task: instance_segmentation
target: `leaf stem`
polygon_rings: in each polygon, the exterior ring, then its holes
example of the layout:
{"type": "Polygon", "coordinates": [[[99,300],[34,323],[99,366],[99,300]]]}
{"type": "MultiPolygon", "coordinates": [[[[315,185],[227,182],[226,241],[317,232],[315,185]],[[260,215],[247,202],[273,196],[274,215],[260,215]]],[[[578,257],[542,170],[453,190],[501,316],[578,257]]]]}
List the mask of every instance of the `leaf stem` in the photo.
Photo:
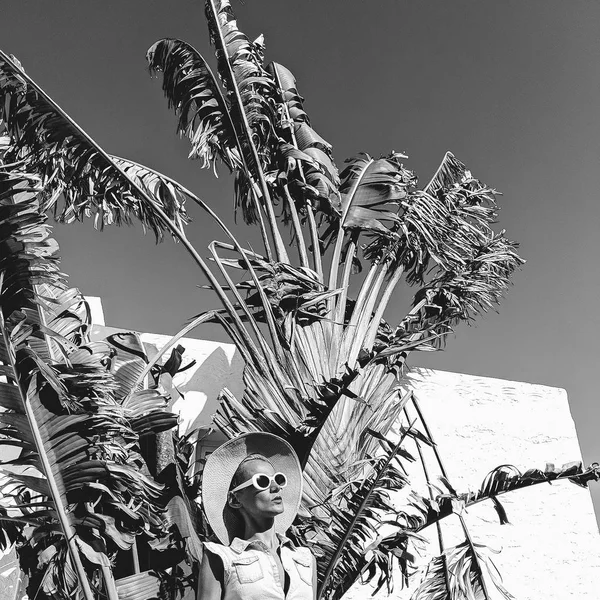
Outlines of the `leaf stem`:
{"type": "Polygon", "coordinates": [[[332,573],[338,562],[345,547],[373,492],[378,483],[385,473],[391,462],[397,454],[406,437],[414,425],[414,420],[401,436],[398,442],[389,453],[386,459],[380,467],[375,478],[371,483],[368,490],[360,504],[356,509],[344,535],[342,539],[337,545],[335,552],[329,563],[317,594],[317,600],[321,600],[322,597],[332,573]]]}
{"type": "MultiPolygon", "coordinates": [[[[30,392],[24,393],[22,387],[16,362],[16,355],[5,326],[5,320],[2,308],[0,305],[0,328],[10,365],[15,375],[15,379],[27,418],[30,425],[37,449],[43,471],[47,480],[60,524],[66,539],[67,544],[82,590],[85,600],[94,600],[88,577],[83,566],[75,540],[75,531],[69,519],[48,457],[45,451],[45,446],[29,397],[30,392]]],[[[0,290],[1,290],[5,273],[1,272],[0,277],[0,290]]],[[[30,384],[30,391],[35,386],[33,378],[30,384]]]]}
{"type": "Polygon", "coordinates": [[[369,168],[374,161],[371,157],[365,166],[357,176],[348,195],[343,200],[343,208],[339,223],[338,233],[332,259],[329,281],[329,288],[334,289],[337,284],[337,277],[340,257],[345,235],[344,224],[348,213],[351,207],[355,195],[361,182],[369,168]]]}
{"type": "Polygon", "coordinates": [[[356,251],[357,241],[359,233],[357,232],[353,232],[350,238],[345,260],[342,281],[340,286],[341,292],[336,308],[334,316],[334,321],[343,325],[345,316],[348,293],[349,283],[354,259],[356,251]]]}
{"type": "MultiPolygon", "coordinates": [[[[263,196],[264,206],[266,211],[275,245],[276,261],[290,263],[275,219],[272,201],[254,141],[244,106],[232,66],[220,23],[219,16],[214,0],[208,0],[207,7],[212,14],[212,18],[218,37],[219,48],[223,54],[224,61],[229,81],[238,109],[239,114],[243,127],[243,133],[251,153],[253,161],[256,167],[260,188],[263,196]]],[[[247,168],[248,175],[251,176],[251,170],[247,168]]],[[[252,192],[256,195],[254,187],[252,192]]]]}
{"type": "MultiPolygon", "coordinates": [[[[297,242],[299,257],[301,266],[308,268],[309,265],[306,247],[298,214],[294,200],[291,195],[287,184],[283,186],[283,188],[285,197],[289,207],[290,212],[295,235],[297,242]]],[[[298,169],[302,169],[299,165],[298,169]]]]}
{"type": "MultiPolygon", "coordinates": [[[[489,600],[489,595],[480,563],[466,523],[462,514],[457,514],[467,542],[471,550],[474,564],[477,571],[485,600],[489,600]]],[[[440,471],[445,479],[449,480],[445,469],[437,446],[430,430],[425,420],[418,401],[416,395],[412,394],[412,400],[413,404],[427,436],[431,440],[433,449],[440,471]]]]}
{"type": "Polygon", "coordinates": [[[404,272],[403,267],[399,266],[396,270],[387,285],[378,304],[365,338],[364,347],[367,351],[371,351],[376,338],[377,332],[385,311],[393,293],[404,272]]]}
{"type": "MultiPolygon", "coordinates": [[[[438,520],[436,525],[440,555],[443,562],[444,570],[444,577],[446,589],[446,598],[450,600],[450,582],[446,559],[445,552],[445,547],[441,525],[438,520]]],[[[415,438],[415,443],[426,480],[430,499],[434,501],[434,495],[431,486],[431,480],[419,440],[415,438]]],[[[403,410],[407,421],[410,422],[410,420],[406,406],[403,410]]]]}
{"type": "Polygon", "coordinates": [[[307,201],[307,216],[309,224],[309,228],[311,239],[314,264],[314,268],[317,274],[319,282],[324,283],[322,260],[320,240],[318,234],[314,213],[310,201],[307,201]]]}

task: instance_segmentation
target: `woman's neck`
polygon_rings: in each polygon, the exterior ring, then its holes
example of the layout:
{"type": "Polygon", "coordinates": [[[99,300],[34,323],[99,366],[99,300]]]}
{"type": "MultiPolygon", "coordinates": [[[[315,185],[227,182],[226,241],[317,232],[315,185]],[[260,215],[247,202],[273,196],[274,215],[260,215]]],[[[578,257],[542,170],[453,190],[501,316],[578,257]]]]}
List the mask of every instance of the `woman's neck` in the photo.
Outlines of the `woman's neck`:
{"type": "Polygon", "coordinates": [[[256,540],[261,542],[271,549],[276,549],[279,543],[275,532],[274,519],[269,519],[269,522],[263,523],[259,523],[245,519],[244,538],[246,540],[256,540]]]}

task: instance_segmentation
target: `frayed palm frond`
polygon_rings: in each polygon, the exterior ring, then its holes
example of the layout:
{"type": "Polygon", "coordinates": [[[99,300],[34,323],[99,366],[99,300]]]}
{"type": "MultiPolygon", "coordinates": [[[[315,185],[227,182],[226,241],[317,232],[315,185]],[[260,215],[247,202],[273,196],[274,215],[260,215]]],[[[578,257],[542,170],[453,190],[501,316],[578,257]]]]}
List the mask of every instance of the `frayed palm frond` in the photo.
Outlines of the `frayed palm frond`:
{"type": "MultiPolygon", "coordinates": [[[[93,599],[88,578],[84,570],[75,541],[73,524],[67,514],[67,502],[64,478],[65,463],[60,470],[52,456],[47,455],[44,442],[44,434],[39,430],[47,409],[41,404],[36,384],[37,375],[30,376],[29,372],[35,368],[35,358],[26,343],[34,333],[34,326],[28,324],[23,308],[36,309],[35,285],[65,286],[58,268],[56,253],[57,245],[48,240],[49,229],[43,216],[39,214],[37,196],[44,190],[35,177],[22,172],[0,170],[0,229],[2,233],[0,244],[4,249],[0,257],[0,361],[5,382],[1,384],[0,395],[4,411],[0,415],[3,436],[15,443],[25,461],[24,466],[35,463],[35,471],[44,477],[25,476],[22,472],[11,473],[8,493],[5,485],[3,496],[5,502],[15,498],[13,504],[30,504],[31,494],[52,499],[51,511],[47,510],[48,502],[36,507],[42,510],[42,522],[26,513],[27,522],[41,526],[50,515],[69,541],[71,557],[74,561],[85,599],[93,599]]],[[[49,383],[62,391],[62,384],[48,366],[40,370],[51,374],[49,383]]],[[[59,403],[59,411],[64,411],[63,405],[59,403]]]]}
{"type": "MultiPolygon", "coordinates": [[[[391,501],[390,492],[402,489],[408,483],[401,460],[414,461],[413,457],[403,447],[406,437],[414,435],[410,428],[401,429],[398,442],[393,443],[380,433],[370,430],[368,434],[375,437],[381,445],[377,457],[362,461],[340,476],[342,482],[321,505],[312,509],[316,519],[311,523],[317,535],[307,536],[303,541],[311,547],[318,558],[319,586],[318,597],[333,600],[341,597],[361,575],[365,576],[366,552],[372,552],[378,545],[376,531],[395,511],[391,501]]],[[[379,588],[386,584],[391,591],[393,573],[376,570],[381,579],[379,588]]],[[[375,571],[367,575],[367,582],[375,577],[375,571]]]]}
{"type": "Polygon", "coordinates": [[[516,252],[516,244],[505,237],[503,231],[488,239],[461,269],[442,272],[415,295],[414,306],[424,303],[422,309],[429,312],[429,319],[437,311],[436,317],[445,323],[455,324],[461,321],[472,321],[479,313],[488,311],[496,306],[510,284],[510,277],[523,262],[516,252]]]}
{"type": "Polygon", "coordinates": [[[25,160],[29,171],[36,174],[45,182],[44,201],[40,204],[43,210],[54,208],[59,219],[66,222],[94,215],[97,225],[130,223],[134,216],[160,239],[166,227],[163,219],[157,213],[158,208],[169,218],[178,223],[188,222],[184,207],[171,194],[151,196],[113,160],[36,85],[13,60],[0,51],[0,94],[5,99],[0,105],[0,126],[11,138],[11,150],[6,160],[25,160]],[[61,193],[64,199],[64,206],[58,210],[58,200],[61,193]]]}
{"type": "MultiPolygon", "coordinates": [[[[242,144],[254,144],[262,167],[270,163],[269,147],[272,142],[274,115],[273,99],[275,92],[274,81],[263,65],[262,49],[249,40],[243,32],[239,30],[229,0],[206,0],[206,12],[211,40],[215,46],[218,60],[218,70],[227,92],[227,97],[235,120],[247,121],[252,134],[251,139],[242,140],[242,144]],[[243,115],[237,113],[242,108],[243,115]]],[[[253,161],[247,161],[252,169],[253,161]]]]}
{"type": "Polygon", "coordinates": [[[178,119],[177,133],[188,137],[192,147],[189,157],[200,159],[203,167],[216,167],[216,159],[220,158],[231,172],[242,166],[235,130],[231,121],[228,108],[222,95],[219,85],[205,59],[191,46],[185,42],[175,39],[164,39],[153,44],[147,52],[146,56],[151,74],[163,73],[162,89],[168,99],[169,107],[174,109],[178,119]]]}
{"type": "Polygon", "coordinates": [[[449,588],[450,574],[446,555],[442,554],[433,558],[428,565],[422,581],[411,597],[411,600],[454,600],[449,588]]]}
{"type": "Polygon", "coordinates": [[[239,144],[244,169],[237,170],[235,184],[237,204],[241,207],[246,223],[259,223],[267,257],[272,258],[267,224],[274,244],[275,258],[279,261],[290,262],[276,221],[273,201],[265,173],[269,170],[272,159],[272,149],[278,138],[273,135],[275,114],[274,110],[275,84],[271,76],[263,67],[262,43],[254,44],[238,29],[229,0],[206,0],[206,14],[211,40],[215,46],[219,74],[226,92],[226,97],[239,144]]]}
{"type": "MultiPolygon", "coordinates": [[[[326,311],[325,302],[337,291],[326,291],[324,286],[315,276],[314,272],[308,269],[296,268],[285,263],[273,263],[258,259],[247,259],[242,266],[251,265],[257,276],[257,281],[243,281],[238,284],[238,289],[247,291],[245,302],[247,306],[258,309],[264,312],[264,299],[266,299],[271,307],[274,317],[286,339],[291,340],[294,332],[289,327],[290,321],[295,324],[306,325],[323,317],[326,311]]],[[[264,316],[257,315],[257,320],[265,321],[264,316]]],[[[231,266],[237,266],[234,262],[231,266]]]]}
{"type": "Polygon", "coordinates": [[[432,560],[428,567],[421,584],[411,597],[411,600],[483,600],[489,600],[489,596],[482,581],[482,577],[492,583],[496,589],[505,600],[514,600],[514,598],[504,587],[497,569],[486,552],[486,547],[479,544],[472,544],[467,541],[445,551],[444,555],[436,557],[432,560]],[[450,589],[446,588],[446,581],[449,581],[450,589]]]}
{"type": "MultiPolygon", "coordinates": [[[[37,198],[45,191],[40,181],[12,165],[10,171],[0,169],[0,244],[4,249],[0,257],[0,371],[5,380],[0,385],[0,427],[6,443],[20,448],[19,456],[6,465],[11,474],[3,489],[3,508],[15,516],[10,523],[30,528],[18,539],[9,534],[33,563],[23,562],[25,570],[36,571],[35,565],[48,563],[43,580],[32,579],[32,583],[63,598],[82,585],[91,600],[88,578],[92,583],[100,576],[96,569],[105,569],[116,549],[130,548],[137,534],[152,538],[163,533],[161,513],[163,487],[144,474],[145,465],[137,449],[138,436],[131,424],[142,430],[157,430],[156,418],[150,425],[144,420],[160,411],[165,415],[164,407],[133,396],[128,414],[114,399],[119,386],[110,372],[111,346],[100,343],[85,345],[90,324],[88,307],[77,291],[67,289],[58,265],[57,244],[49,237],[50,230],[37,198]],[[66,565],[68,548],[75,571],[66,565]],[[88,568],[83,568],[80,553],[85,557],[88,568]]],[[[177,420],[171,414],[160,428],[172,427],[177,420]]]]}
{"type": "Polygon", "coordinates": [[[308,164],[297,173],[295,177],[288,175],[286,179],[299,211],[306,212],[306,199],[311,199],[315,209],[327,215],[331,215],[339,210],[339,190],[340,181],[332,153],[332,146],[316,133],[311,126],[309,118],[303,107],[303,99],[298,92],[294,75],[284,66],[274,62],[267,66],[277,85],[281,101],[280,117],[277,123],[277,129],[279,136],[290,143],[312,159],[313,164],[308,164]]]}
{"type": "Polygon", "coordinates": [[[456,512],[487,500],[491,500],[500,520],[500,524],[505,524],[509,522],[506,511],[498,498],[500,495],[535,485],[557,481],[567,480],[582,487],[587,487],[590,481],[600,481],[600,467],[597,462],[585,469],[580,461],[574,461],[557,468],[552,463],[547,464],[545,470],[537,469],[529,469],[523,472],[513,465],[502,465],[494,469],[485,477],[479,490],[475,492],[457,493],[453,491],[436,496],[434,504],[422,504],[420,510],[421,516],[415,530],[420,531],[456,512]]]}
{"type": "Polygon", "coordinates": [[[466,171],[465,165],[460,161],[450,152],[446,152],[443,159],[435,173],[427,185],[423,188],[426,193],[435,196],[442,188],[447,187],[459,181],[464,175],[466,171]]]}

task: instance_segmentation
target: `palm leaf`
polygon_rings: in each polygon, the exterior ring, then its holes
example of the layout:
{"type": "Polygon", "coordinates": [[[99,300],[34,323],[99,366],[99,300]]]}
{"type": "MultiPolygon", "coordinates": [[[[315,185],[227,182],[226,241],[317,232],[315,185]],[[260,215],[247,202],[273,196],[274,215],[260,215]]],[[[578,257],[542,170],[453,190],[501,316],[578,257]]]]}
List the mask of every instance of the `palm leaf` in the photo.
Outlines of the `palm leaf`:
{"type": "Polygon", "coordinates": [[[380,455],[367,461],[366,474],[364,464],[350,471],[356,473],[335,490],[320,509],[326,522],[332,523],[318,536],[315,551],[320,553],[319,568],[319,598],[325,597],[330,599],[339,598],[352,585],[363,570],[365,550],[375,541],[375,531],[388,514],[395,512],[390,502],[389,490],[401,490],[408,481],[403,471],[401,458],[410,461],[415,460],[402,446],[407,436],[413,435],[411,427],[401,430],[398,442],[394,443],[389,441],[380,433],[369,430],[369,434],[380,440],[382,447],[380,455]]]}
{"type": "Polygon", "coordinates": [[[441,190],[448,187],[457,182],[465,175],[466,171],[465,165],[460,161],[450,152],[446,152],[438,168],[427,185],[423,188],[426,193],[435,196],[441,190]]]}
{"type": "MultiPolygon", "coordinates": [[[[25,510],[14,522],[35,523],[34,535],[23,542],[31,545],[36,556],[52,546],[57,547],[42,582],[45,590],[63,587],[70,581],[74,585],[89,585],[79,554],[105,572],[107,591],[115,598],[107,570],[109,545],[130,546],[136,533],[154,536],[162,531],[159,505],[163,489],[138,470],[139,456],[135,451],[137,437],[122,409],[112,397],[118,387],[107,368],[110,347],[100,344],[86,346],[81,344],[89,327],[89,311],[78,294],[67,289],[58,267],[57,245],[50,237],[46,219],[40,211],[37,196],[43,191],[41,185],[31,187],[35,178],[16,170],[13,164],[10,172],[0,169],[0,221],[2,254],[0,260],[0,314],[2,374],[8,379],[0,387],[0,402],[5,411],[0,414],[0,428],[9,441],[21,448],[20,457],[10,462],[10,491],[5,490],[4,498],[11,510],[25,510]],[[61,559],[64,569],[67,545],[78,576],[66,580],[57,568],[61,559]],[[89,512],[89,501],[95,501],[99,516],[89,512]],[[56,524],[49,534],[43,534],[52,522],[56,524]],[[138,506],[137,514],[130,509],[132,501],[138,506]],[[62,530],[65,537],[55,537],[62,530]],[[26,474],[24,467],[36,475],[26,474]]],[[[133,424],[148,414],[149,406],[135,398],[135,413],[128,416],[133,424]]],[[[168,427],[175,423],[172,415],[168,427]]]]}
{"type": "Polygon", "coordinates": [[[267,65],[267,70],[273,77],[277,85],[283,109],[281,112],[283,116],[277,123],[278,134],[284,139],[288,139],[293,146],[312,159],[313,163],[303,167],[295,178],[287,177],[289,185],[299,210],[303,211],[307,210],[306,199],[312,199],[315,208],[328,216],[339,210],[339,189],[340,182],[338,171],[333,159],[332,146],[316,133],[310,124],[309,118],[303,107],[303,99],[298,92],[294,75],[283,65],[274,62],[267,65]]]}
{"type": "Polygon", "coordinates": [[[226,88],[234,123],[238,120],[244,122],[249,129],[240,137],[245,151],[250,153],[246,162],[255,174],[254,168],[266,165],[270,159],[269,146],[271,142],[273,118],[273,109],[269,101],[274,96],[275,88],[273,79],[263,66],[263,61],[260,48],[248,39],[238,27],[229,0],[207,0],[206,5],[206,12],[211,40],[216,48],[219,72],[226,88]]]}
{"type": "Polygon", "coordinates": [[[454,547],[449,549],[441,556],[435,557],[428,566],[422,582],[412,595],[410,600],[446,600],[450,598],[458,600],[485,600],[489,597],[482,583],[481,565],[484,566],[486,578],[491,581],[504,600],[514,600],[513,596],[505,589],[496,568],[490,558],[484,553],[485,547],[478,544],[473,545],[468,542],[464,542],[454,547]],[[446,588],[445,572],[449,574],[450,588],[446,588]]]}
{"type": "Polygon", "coordinates": [[[163,91],[169,102],[169,107],[173,108],[178,118],[177,133],[188,137],[192,146],[189,158],[200,158],[203,167],[214,166],[218,156],[232,172],[241,166],[240,151],[234,127],[229,116],[229,111],[220,89],[219,85],[205,59],[189,44],[177,39],[163,39],[152,45],[146,55],[150,72],[154,74],[163,72],[163,91]]]}
{"type": "Polygon", "coordinates": [[[18,350],[14,343],[16,336],[23,323],[18,316],[20,307],[33,307],[35,282],[54,284],[62,282],[54,255],[55,247],[47,243],[48,229],[44,225],[44,219],[37,214],[36,194],[42,191],[42,187],[30,188],[32,178],[25,175],[20,177],[0,171],[0,222],[2,226],[2,237],[0,243],[3,248],[0,260],[0,327],[2,334],[0,345],[0,359],[9,378],[7,383],[2,385],[5,391],[10,388],[13,393],[8,395],[8,413],[20,417],[18,425],[9,416],[9,425],[20,442],[36,450],[40,460],[39,471],[45,474],[47,485],[59,523],[68,542],[71,558],[74,562],[81,588],[86,599],[92,600],[93,596],[75,542],[75,532],[72,523],[67,514],[67,507],[62,474],[53,463],[53,459],[46,451],[43,434],[40,428],[40,415],[35,413],[42,407],[37,406],[35,384],[24,379],[19,364],[23,358],[17,354],[18,350]],[[24,198],[27,193],[31,193],[28,199],[24,198]],[[20,405],[15,401],[18,394],[20,405]]]}
{"type": "Polygon", "coordinates": [[[163,216],[179,223],[187,220],[183,206],[167,201],[169,197],[150,197],[135,180],[127,176],[121,168],[26,75],[21,67],[0,50],[0,94],[5,100],[0,106],[0,121],[12,140],[14,157],[27,159],[29,170],[37,173],[46,181],[55,183],[45,189],[46,200],[42,205],[46,209],[56,205],[58,194],[62,192],[66,204],[58,214],[61,220],[68,222],[94,214],[99,224],[129,223],[133,215],[160,238],[166,226],[163,216]]]}
{"type": "Polygon", "coordinates": [[[247,222],[260,222],[267,257],[271,258],[270,246],[262,219],[261,211],[265,212],[275,247],[275,257],[278,261],[289,262],[285,248],[277,225],[270,191],[265,177],[264,168],[269,165],[270,155],[269,149],[272,143],[273,115],[269,100],[274,96],[274,82],[262,65],[261,51],[238,29],[229,0],[207,0],[206,12],[211,40],[215,45],[219,72],[225,88],[237,137],[240,143],[245,170],[238,172],[236,183],[237,194],[247,222]]]}
{"type": "Polygon", "coordinates": [[[247,332],[218,281],[182,231],[182,224],[187,221],[182,202],[189,198],[198,199],[178,184],[156,172],[131,161],[110,157],[77,125],[25,74],[17,63],[0,52],[0,92],[6,101],[0,105],[0,126],[9,134],[11,149],[7,159],[21,156],[46,184],[45,200],[42,205],[46,209],[57,205],[59,191],[63,194],[65,205],[61,210],[56,209],[61,219],[68,221],[95,213],[97,223],[125,223],[135,217],[161,237],[163,230],[169,230],[184,246],[206,276],[232,317],[233,327],[244,343],[251,344],[247,332]],[[153,190],[158,196],[149,195],[153,190]]]}
{"type": "Polygon", "coordinates": [[[533,468],[522,472],[516,467],[512,465],[500,465],[490,472],[484,479],[478,491],[461,493],[451,492],[436,496],[434,504],[422,505],[420,511],[422,516],[420,521],[417,525],[416,530],[420,531],[454,513],[458,507],[466,508],[487,500],[491,500],[498,515],[501,524],[509,523],[505,509],[497,497],[501,495],[535,485],[563,480],[567,480],[582,487],[587,487],[590,481],[600,481],[600,468],[596,462],[589,467],[584,469],[580,461],[566,463],[559,468],[549,462],[544,470],[533,468]]]}

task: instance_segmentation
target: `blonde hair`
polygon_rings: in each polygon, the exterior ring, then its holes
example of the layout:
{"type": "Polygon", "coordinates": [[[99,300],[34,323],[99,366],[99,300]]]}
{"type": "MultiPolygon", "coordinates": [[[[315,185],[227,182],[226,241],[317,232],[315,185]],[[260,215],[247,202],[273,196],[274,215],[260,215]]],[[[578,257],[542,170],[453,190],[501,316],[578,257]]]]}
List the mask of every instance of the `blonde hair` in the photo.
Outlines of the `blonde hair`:
{"type": "Polygon", "coordinates": [[[265,456],[261,454],[257,453],[252,453],[247,456],[241,461],[236,470],[231,481],[229,488],[230,490],[236,487],[246,480],[242,480],[243,476],[243,466],[247,463],[254,460],[260,460],[265,462],[269,464],[274,468],[273,463],[265,456]]]}

